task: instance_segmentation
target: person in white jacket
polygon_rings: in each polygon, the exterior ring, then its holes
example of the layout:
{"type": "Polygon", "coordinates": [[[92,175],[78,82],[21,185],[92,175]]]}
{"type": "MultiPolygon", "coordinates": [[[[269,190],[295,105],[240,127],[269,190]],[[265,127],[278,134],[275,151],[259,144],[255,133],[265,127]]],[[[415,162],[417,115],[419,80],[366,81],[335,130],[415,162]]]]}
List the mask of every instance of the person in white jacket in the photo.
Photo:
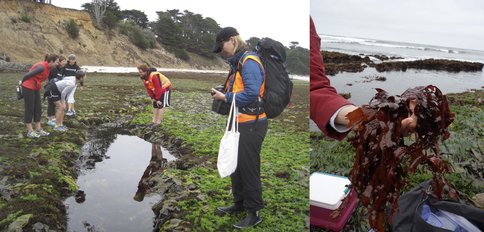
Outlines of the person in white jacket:
{"type": "Polygon", "coordinates": [[[86,77],[86,73],[82,70],[78,70],[75,76],[66,76],[61,80],[47,86],[46,91],[44,97],[48,97],[49,102],[55,103],[56,109],[55,117],[56,121],[56,125],[54,126],[54,130],[64,132],[62,131],[67,131],[67,127],[63,125],[64,114],[66,107],[65,99],[75,90],[77,83],[83,82],[86,77]]]}

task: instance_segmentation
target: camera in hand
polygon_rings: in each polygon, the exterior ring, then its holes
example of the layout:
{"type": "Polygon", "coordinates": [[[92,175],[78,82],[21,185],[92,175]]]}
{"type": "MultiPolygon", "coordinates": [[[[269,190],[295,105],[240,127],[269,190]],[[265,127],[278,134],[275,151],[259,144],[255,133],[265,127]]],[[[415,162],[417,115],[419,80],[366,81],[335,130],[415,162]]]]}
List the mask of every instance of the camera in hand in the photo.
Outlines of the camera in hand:
{"type": "MultiPolygon", "coordinates": [[[[214,89],[220,92],[225,93],[225,87],[223,85],[219,85],[219,86],[214,87],[214,89]]],[[[212,94],[212,96],[216,93],[214,92],[210,93],[212,94]]]]}
{"type": "MultiPolygon", "coordinates": [[[[216,112],[216,113],[224,115],[228,115],[230,110],[230,104],[225,102],[226,101],[216,100],[214,99],[212,103],[212,111],[216,112]]],[[[225,87],[222,85],[220,85],[213,88],[220,92],[225,93],[225,87]]],[[[212,92],[212,96],[216,93],[212,92]]]]}

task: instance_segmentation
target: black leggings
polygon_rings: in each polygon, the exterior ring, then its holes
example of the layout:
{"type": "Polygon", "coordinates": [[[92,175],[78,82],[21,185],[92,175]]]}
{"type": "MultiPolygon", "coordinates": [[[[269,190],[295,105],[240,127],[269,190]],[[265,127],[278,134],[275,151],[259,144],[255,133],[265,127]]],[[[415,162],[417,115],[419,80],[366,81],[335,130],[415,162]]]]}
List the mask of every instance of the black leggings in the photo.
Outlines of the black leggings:
{"type": "Polygon", "coordinates": [[[50,102],[49,100],[48,105],[47,115],[48,117],[53,116],[55,116],[56,111],[56,107],[54,102],[50,102]]]}
{"type": "Polygon", "coordinates": [[[35,123],[42,121],[41,120],[41,100],[40,91],[36,91],[23,87],[22,88],[23,93],[24,97],[24,104],[25,108],[24,119],[24,123],[32,123],[32,118],[35,123]]]}
{"type": "Polygon", "coordinates": [[[239,128],[240,136],[239,140],[238,161],[236,171],[231,175],[232,187],[232,191],[235,204],[244,206],[245,209],[249,211],[257,211],[263,208],[262,191],[260,176],[260,155],[261,147],[268,129],[268,120],[257,121],[256,125],[252,122],[239,124],[239,128]]]}

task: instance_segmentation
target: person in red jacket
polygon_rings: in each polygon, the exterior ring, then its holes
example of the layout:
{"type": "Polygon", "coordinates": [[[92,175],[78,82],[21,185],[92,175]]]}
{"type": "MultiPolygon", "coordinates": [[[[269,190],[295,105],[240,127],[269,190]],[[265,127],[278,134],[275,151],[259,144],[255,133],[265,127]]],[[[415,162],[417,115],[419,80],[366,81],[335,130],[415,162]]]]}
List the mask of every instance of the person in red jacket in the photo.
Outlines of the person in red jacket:
{"type": "MultiPolygon", "coordinates": [[[[335,88],[330,85],[330,81],[325,74],[323,59],[320,51],[321,45],[321,40],[316,30],[312,19],[310,16],[310,117],[316,124],[321,131],[327,136],[335,139],[342,140],[350,130],[348,126],[349,121],[346,117],[347,114],[358,108],[350,102],[338,94],[335,88]]],[[[402,134],[407,135],[413,132],[417,123],[417,117],[413,114],[402,121],[402,134]]],[[[410,102],[409,108],[410,108],[412,112],[417,102],[410,102]]]]}
{"type": "Polygon", "coordinates": [[[30,68],[29,72],[24,75],[22,81],[22,90],[24,97],[24,105],[25,107],[24,120],[27,130],[27,137],[32,138],[37,138],[41,136],[46,136],[50,134],[44,131],[41,127],[40,120],[41,122],[41,101],[40,90],[42,87],[42,82],[48,79],[51,69],[54,69],[59,66],[59,56],[54,54],[47,54],[44,60],[35,64],[30,68]],[[33,130],[32,125],[32,118],[35,123],[35,131],[33,130]]]}
{"type": "Polygon", "coordinates": [[[163,120],[164,108],[170,106],[171,93],[172,87],[170,80],[162,74],[158,72],[153,68],[150,69],[147,65],[142,64],[137,67],[140,77],[142,80],[148,94],[152,100],[153,106],[153,115],[152,122],[151,126],[156,126],[160,125],[163,120]]]}

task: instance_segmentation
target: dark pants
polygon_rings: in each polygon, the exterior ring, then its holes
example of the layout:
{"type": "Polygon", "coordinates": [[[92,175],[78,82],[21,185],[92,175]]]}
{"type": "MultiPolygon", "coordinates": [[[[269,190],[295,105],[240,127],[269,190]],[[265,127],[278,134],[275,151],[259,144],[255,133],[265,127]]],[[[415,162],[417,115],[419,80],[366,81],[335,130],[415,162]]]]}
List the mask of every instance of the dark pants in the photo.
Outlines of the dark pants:
{"type": "Polygon", "coordinates": [[[235,204],[239,205],[243,205],[246,210],[251,211],[257,211],[263,208],[262,192],[260,176],[260,155],[261,147],[268,129],[268,123],[267,119],[262,121],[258,121],[254,126],[253,122],[239,124],[239,128],[240,136],[239,140],[238,161],[236,171],[231,175],[232,189],[235,204]]]}
{"type": "Polygon", "coordinates": [[[42,121],[41,120],[41,100],[40,91],[36,91],[26,88],[22,87],[24,98],[25,113],[24,114],[24,123],[32,123],[32,118],[34,123],[42,121]]]}
{"type": "Polygon", "coordinates": [[[56,83],[51,83],[50,85],[49,83],[45,89],[44,100],[46,96],[47,98],[48,96],[48,104],[47,115],[48,117],[53,116],[55,116],[56,110],[55,102],[61,100],[61,94],[56,85],[54,84],[56,83]]]}
{"type": "Polygon", "coordinates": [[[53,116],[55,116],[56,111],[56,107],[54,102],[50,102],[49,100],[48,104],[47,115],[48,117],[53,116]]]}

